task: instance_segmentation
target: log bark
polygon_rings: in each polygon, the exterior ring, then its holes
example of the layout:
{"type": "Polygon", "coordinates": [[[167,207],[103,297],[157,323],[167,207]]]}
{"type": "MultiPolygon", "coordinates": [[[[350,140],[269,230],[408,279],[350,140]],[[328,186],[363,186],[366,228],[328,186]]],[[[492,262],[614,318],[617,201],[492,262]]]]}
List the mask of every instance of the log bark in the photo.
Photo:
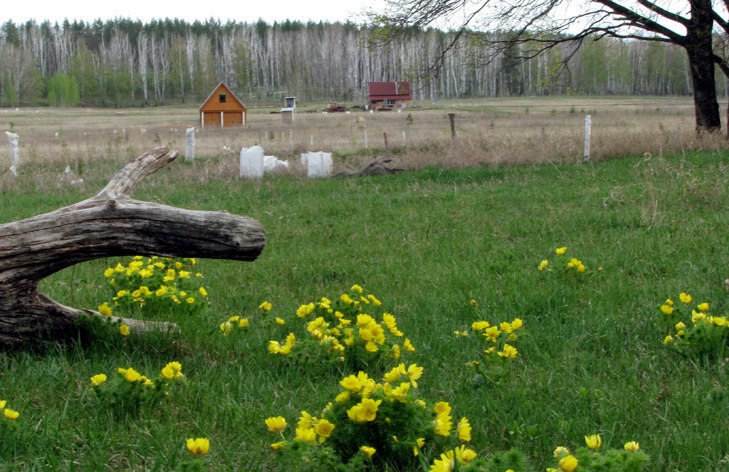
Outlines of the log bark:
{"type": "MultiPolygon", "coordinates": [[[[102,316],[96,311],[65,306],[38,292],[36,287],[42,279],[62,269],[84,261],[114,256],[153,255],[168,257],[192,257],[251,261],[256,259],[265,246],[265,234],[261,223],[248,217],[231,215],[226,212],[195,211],[131,199],[128,195],[143,178],[173,161],[179,153],[162,147],[143,154],[119,171],[96,196],[52,212],[18,221],[0,225],[0,345],[11,345],[45,339],[62,339],[76,332],[74,319],[82,314],[102,316]]],[[[132,327],[144,328],[139,320],[122,320],[132,327]]],[[[174,329],[173,325],[162,323],[157,328],[174,329]]]]}

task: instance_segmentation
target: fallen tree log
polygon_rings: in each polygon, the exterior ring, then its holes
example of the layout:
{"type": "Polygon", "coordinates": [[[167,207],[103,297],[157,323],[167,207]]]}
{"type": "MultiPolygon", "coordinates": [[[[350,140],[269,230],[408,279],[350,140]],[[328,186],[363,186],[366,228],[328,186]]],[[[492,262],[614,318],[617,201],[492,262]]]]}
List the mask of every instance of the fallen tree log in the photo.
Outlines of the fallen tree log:
{"type": "MultiPolygon", "coordinates": [[[[36,287],[42,279],[60,270],[84,261],[114,256],[153,255],[168,257],[192,257],[251,261],[256,259],[265,246],[265,234],[261,223],[248,217],[231,215],[226,212],[195,211],[131,199],[127,194],[145,177],[171,162],[178,156],[177,152],[161,147],[141,155],[115,175],[96,196],[52,212],[18,221],[0,225],[0,345],[11,345],[45,339],[62,339],[76,332],[75,320],[79,315],[104,316],[96,311],[65,306],[38,292],[36,287]]],[[[140,329],[151,326],[140,321],[123,319],[130,327],[140,329]]],[[[174,325],[163,323],[154,326],[160,329],[174,329],[174,325]]]]}
{"type": "Polygon", "coordinates": [[[355,170],[343,171],[334,175],[334,177],[349,177],[370,176],[374,176],[397,173],[403,171],[403,169],[389,167],[386,165],[392,162],[392,158],[386,156],[382,157],[379,157],[375,159],[362,168],[355,170]]]}

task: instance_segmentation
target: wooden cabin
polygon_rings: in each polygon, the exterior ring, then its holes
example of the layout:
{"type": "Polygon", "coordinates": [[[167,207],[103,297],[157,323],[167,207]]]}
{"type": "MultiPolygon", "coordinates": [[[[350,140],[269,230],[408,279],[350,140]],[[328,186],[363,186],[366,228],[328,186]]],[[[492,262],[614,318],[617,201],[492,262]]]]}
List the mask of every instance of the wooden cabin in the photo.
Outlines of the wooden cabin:
{"type": "Polygon", "coordinates": [[[201,128],[212,127],[244,127],[247,123],[247,108],[224,82],[220,82],[199,108],[200,116],[200,124],[201,128]]]}
{"type": "Polygon", "coordinates": [[[397,82],[368,82],[368,107],[371,109],[383,109],[385,110],[397,108],[404,108],[412,105],[412,96],[409,82],[405,81],[397,82]]]}

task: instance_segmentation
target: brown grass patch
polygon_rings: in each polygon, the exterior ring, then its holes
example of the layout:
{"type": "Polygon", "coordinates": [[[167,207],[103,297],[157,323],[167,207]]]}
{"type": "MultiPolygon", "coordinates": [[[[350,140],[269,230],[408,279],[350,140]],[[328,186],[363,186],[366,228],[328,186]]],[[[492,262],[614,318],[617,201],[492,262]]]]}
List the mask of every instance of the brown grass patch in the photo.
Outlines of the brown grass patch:
{"type": "MultiPolygon", "coordinates": [[[[638,98],[532,97],[523,98],[444,102],[437,105],[426,104],[399,112],[362,112],[322,114],[318,105],[300,107],[292,124],[286,124],[270,109],[249,109],[249,126],[243,129],[199,129],[196,107],[117,110],[99,109],[39,109],[1,110],[0,117],[6,130],[11,129],[20,135],[21,166],[36,173],[46,171],[58,176],[68,164],[79,175],[101,167],[103,161],[116,168],[145,151],[160,145],[167,145],[184,152],[186,127],[198,127],[196,139],[196,163],[186,172],[199,179],[236,177],[238,155],[241,148],[259,144],[270,155],[289,160],[295,173],[304,173],[297,165],[302,152],[324,150],[335,154],[335,171],[358,166],[385,152],[385,140],[398,168],[414,169],[429,166],[456,167],[581,162],[583,155],[584,115],[592,115],[591,159],[596,161],[630,155],[661,155],[699,149],[725,149],[728,142],[721,136],[696,137],[692,98],[659,97],[638,98]],[[456,113],[456,138],[451,137],[448,113],[456,113]]],[[[6,181],[9,164],[7,145],[3,143],[0,154],[0,180],[6,181]]]]}

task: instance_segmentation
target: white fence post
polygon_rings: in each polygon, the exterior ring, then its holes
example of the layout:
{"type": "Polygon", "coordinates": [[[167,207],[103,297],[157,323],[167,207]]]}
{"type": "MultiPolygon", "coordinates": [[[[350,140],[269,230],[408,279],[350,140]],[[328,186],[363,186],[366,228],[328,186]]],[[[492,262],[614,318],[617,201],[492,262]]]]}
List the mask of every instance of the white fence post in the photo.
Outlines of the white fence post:
{"type": "Polygon", "coordinates": [[[194,161],[195,155],[195,128],[186,128],[186,137],[185,160],[186,162],[190,162],[194,161]]]}
{"type": "Polygon", "coordinates": [[[19,140],[19,136],[14,133],[5,131],[6,133],[10,147],[11,157],[11,163],[10,170],[14,176],[17,176],[17,170],[19,166],[19,150],[18,146],[19,140]]]}
{"type": "Polygon", "coordinates": [[[590,149],[591,127],[591,115],[585,115],[584,134],[584,149],[583,162],[590,162],[590,149]]]}

